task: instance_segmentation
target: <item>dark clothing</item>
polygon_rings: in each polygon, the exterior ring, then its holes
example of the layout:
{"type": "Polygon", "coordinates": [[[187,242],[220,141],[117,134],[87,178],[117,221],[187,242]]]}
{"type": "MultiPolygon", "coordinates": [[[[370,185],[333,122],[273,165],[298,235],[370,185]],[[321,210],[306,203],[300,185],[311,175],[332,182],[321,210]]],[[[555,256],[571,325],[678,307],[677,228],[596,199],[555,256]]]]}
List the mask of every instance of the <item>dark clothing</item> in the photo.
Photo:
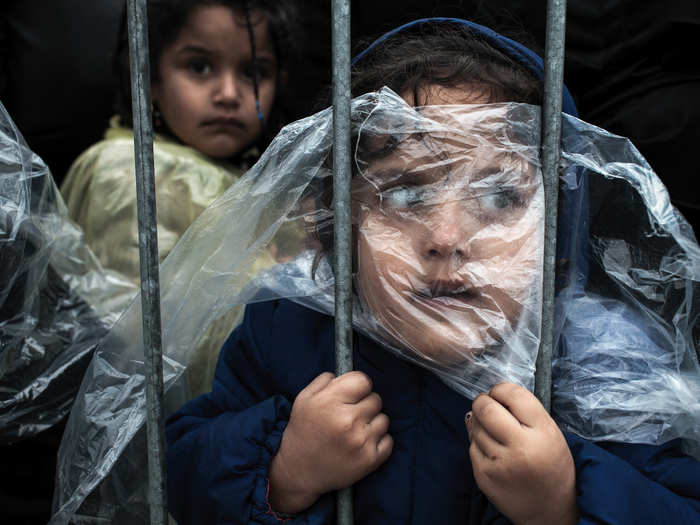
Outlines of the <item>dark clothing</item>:
{"type": "MultiPolygon", "coordinates": [[[[167,424],[170,511],[181,525],[192,523],[277,523],[266,499],[268,464],[278,449],[294,398],[318,373],[334,370],[334,319],[285,300],[248,305],[243,324],[232,333],[221,352],[212,392],[190,401],[167,424]]],[[[358,334],[354,367],[369,375],[390,419],[394,448],[388,461],[354,486],[355,519],[358,524],[452,524],[509,523],[477,488],[470,463],[464,417],[472,403],[448,387],[431,372],[399,358],[358,334]]],[[[577,491],[582,523],[688,523],[700,521],[700,464],[679,453],[677,441],[661,446],[610,444],[596,445],[572,435],[566,436],[577,467],[577,491]]],[[[333,523],[335,495],[329,493],[289,523],[333,523]]]]}

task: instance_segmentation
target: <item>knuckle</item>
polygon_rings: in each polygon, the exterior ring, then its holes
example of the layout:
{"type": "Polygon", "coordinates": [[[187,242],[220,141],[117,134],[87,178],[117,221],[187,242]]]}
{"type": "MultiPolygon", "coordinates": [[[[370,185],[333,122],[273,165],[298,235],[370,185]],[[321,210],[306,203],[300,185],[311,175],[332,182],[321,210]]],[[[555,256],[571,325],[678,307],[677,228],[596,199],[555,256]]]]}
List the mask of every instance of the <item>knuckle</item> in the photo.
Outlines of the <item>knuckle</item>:
{"type": "Polygon", "coordinates": [[[361,429],[356,426],[351,430],[347,433],[346,442],[351,450],[360,450],[364,448],[367,443],[368,439],[367,433],[362,429],[361,429]]]}
{"type": "Polygon", "coordinates": [[[393,449],[393,439],[390,435],[386,434],[376,443],[376,446],[371,446],[371,461],[374,466],[377,466],[387,460],[393,449]]]}
{"type": "Polygon", "coordinates": [[[474,402],[472,408],[473,412],[477,417],[478,419],[482,420],[492,414],[495,407],[494,402],[486,395],[480,395],[474,402]]]}
{"type": "Polygon", "coordinates": [[[358,386],[361,386],[371,391],[373,387],[373,383],[370,377],[365,373],[361,371],[354,371],[350,373],[353,375],[353,379],[357,382],[358,386]]]}
{"type": "Polygon", "coordinates": [[[493,387],[489,392],[495,397],[506,400],[511,400],[521,398],[529,392],[522,387],[513,383],[499,383],[493,387]]]}
{"type": "Polygon", "coordinates": [[[350,435],[352,432],[355,425],[356,418],[352,412],[347,410],[341,412],[337,415],[336,422],[336,427],[338,432],[343,435],[350,435]]]}
{"type": "Polygon", "coordinates": [[[513,391],[513,387],[517,386],[512,383],[501,382],[503,383],[499,383],[490,389],[490,394],[502,395],[508,397],[513,391]]]}

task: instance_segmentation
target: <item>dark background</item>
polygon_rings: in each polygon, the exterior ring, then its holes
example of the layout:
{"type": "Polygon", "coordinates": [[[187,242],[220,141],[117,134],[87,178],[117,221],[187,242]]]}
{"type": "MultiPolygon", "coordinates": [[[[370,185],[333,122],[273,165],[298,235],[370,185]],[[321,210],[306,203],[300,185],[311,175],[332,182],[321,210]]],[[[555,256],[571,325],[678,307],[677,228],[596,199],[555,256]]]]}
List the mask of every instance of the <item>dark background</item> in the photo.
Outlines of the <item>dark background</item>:
{"type": "MultiPolygon", "coordinates": [[[[698,232],[700,199],[694,183],[700,171],[697,151],[700,144],[700,61],[697,56],[700,27],[700,3],[696,0],[655,1],[617,0],[568,0],[565,80],[577,103],[581,118],[632,140],[666,184],[673,201],[698,232]]],[[[111,55],[116,43],[122,0],[5,0],[0,7],[0,98],[33,150],[47,162],[59,184],[77,154],[100,139],[114,110],[114,84],[111,55]]],[[[422,0],[352,1],[352,41],[377,34],[414,19],[431,16],[465,17],[498,30],[540,52],[544,49],[545,1],[514,0],[436,1],[422,0]]],[[[29,440],[0,448],[0,522],[16,524],[44,523],[48,520],[56,449],[62,429],[60,425],[29,440]]],[[[295,105],[291,117],[303,116],[319,108],[319,89],[330,84],[331,43],[330,0],[301,1],[306,42],[304,60],[293,73],[295,105]]]]}

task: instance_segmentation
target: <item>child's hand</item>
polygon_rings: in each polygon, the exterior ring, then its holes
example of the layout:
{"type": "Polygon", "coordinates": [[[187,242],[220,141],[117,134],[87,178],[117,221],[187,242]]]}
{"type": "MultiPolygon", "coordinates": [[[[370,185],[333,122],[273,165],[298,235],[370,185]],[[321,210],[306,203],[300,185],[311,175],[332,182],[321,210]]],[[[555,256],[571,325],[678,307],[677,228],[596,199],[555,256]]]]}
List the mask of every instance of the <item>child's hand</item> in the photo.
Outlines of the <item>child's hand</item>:
{"type": "Polygon", "coordinates": [[[354,371],[337,377],[328,372],[321,374],[299,393],[293,405],[289,423],[284,432],[278,453],[272,460],[269,473],[270,485],[269,501],[273,509],[281,512],[294,513],[308,508],[322,493],[349,486],[373,471],[389,457],[394,442],[388,433],[389,419],[381,410],[382,404],[380,396],[372,391],[372,382],[363,372],[354,371]]]}
{"type": "Polygon", "coordinates": [[[471,414],[466,423],[470,441],[469,451],[477,484],[492,503],[512,521],[517,524],[574,524],[578,516],[575,493],[576,484],[574,462],[563,434],[535,396],[525,389],[510,383],[502,383],[492,388],[488,394],[481,394],[474,400],[471,414]]]}

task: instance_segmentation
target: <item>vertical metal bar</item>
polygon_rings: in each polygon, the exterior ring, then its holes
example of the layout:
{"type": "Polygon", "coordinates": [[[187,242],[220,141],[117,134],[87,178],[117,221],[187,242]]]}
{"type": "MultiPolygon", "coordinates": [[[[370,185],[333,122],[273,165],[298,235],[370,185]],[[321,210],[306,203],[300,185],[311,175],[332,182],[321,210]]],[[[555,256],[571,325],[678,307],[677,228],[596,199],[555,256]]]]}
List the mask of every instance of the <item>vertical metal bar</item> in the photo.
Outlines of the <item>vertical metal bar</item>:
{"type": "Polygon", "coordinates": [[[545,200],[545,229],[544,252],[542,320],[541,342],[537,358],[535,378],[535,394],[549,412],[551,407],[551,367],[553,340],[554,295],[558,190],[558,169],[561,151],[560,147],[564,57],[566,0],[548,0],[547,5],[546,40],[545,50],[544,99],[542,114],[542,160],[545,200]]]}
{"type": "Polygon", "coordinates": [[[127,4],[132,100],[139,239],[143,334],[146,370],[147,430],[150,516],[152,524],[163,525],[167,523],[167,509],[163,404],[163,390],[161,326],[157,234],[153,149],[153,136],[151,116],[151,93],[148,42],[147,7],[146,0],[128,0],[127,4]]]}
{"type": "MultiPolygon", "coordinates": [[[[350,122],[350,0],[332,0],[333,95],[334,143],[334,257],[335,291],[335,336],[336,374],[340,375],[352,370],[352,251],[350,187],[351,173],[350,122]]],[[[353,523],[352,488],[347,488],[338,492],[337,507],[337,524],[342,525],[349,525],[353,523]]]]}

